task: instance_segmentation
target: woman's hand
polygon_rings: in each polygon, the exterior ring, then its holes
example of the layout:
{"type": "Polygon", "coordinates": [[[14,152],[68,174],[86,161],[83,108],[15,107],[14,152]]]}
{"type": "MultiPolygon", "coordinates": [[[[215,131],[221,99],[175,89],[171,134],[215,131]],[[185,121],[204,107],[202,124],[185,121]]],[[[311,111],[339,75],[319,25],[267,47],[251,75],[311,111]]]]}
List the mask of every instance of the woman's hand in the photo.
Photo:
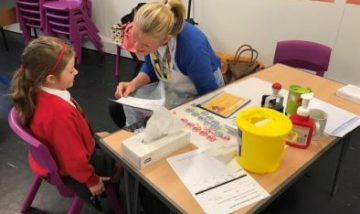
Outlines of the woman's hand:
{"type": "Polygon", "coordinates": [[[142,86],[146,84],[150,83],[150,79],[146,73],[140,71],[138,75],[132,80],[129,82],[121,82],[119,83],[115,92],[115,97],[118,98],[122,97],[126,97],[133,92],[142,86]]]}
{"type": "Polygon", "coordinates": [[[105,187],[103,181],[107,181],[110,180],[110,177],[98,177],[100,178],[98,184],[94,185],[96,186],[89,187],[89,189],[92,195],[96,196],[99,195],[105,191],[105,187]]]}
{"type": "Polygon", "coordinates": [[[115,97],[118,98],[123,97],[127,97],[128,95],[136,90],[136,87],[134,83],[132,82],[120,82],[117,87],[115,94],[115,97]]]}

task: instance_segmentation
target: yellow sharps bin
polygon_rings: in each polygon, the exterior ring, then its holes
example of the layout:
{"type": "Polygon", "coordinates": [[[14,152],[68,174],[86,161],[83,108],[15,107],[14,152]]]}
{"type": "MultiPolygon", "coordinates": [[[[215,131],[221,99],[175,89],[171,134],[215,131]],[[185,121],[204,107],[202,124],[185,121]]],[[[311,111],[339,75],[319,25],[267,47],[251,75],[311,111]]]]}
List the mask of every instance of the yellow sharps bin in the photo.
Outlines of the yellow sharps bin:
{"type": "Polygon", "coordinates": [[[258,107],[251,107],[238,113],[236,117],[236,122],[241,132],[241,149],[237,158],[237,162],[246,170],[257,173],[267,173],[275,171],[279,167],[286,140],[292,128],[292,124],[289,118],[283,114],[277,111],[271,109],[258,107]]]}

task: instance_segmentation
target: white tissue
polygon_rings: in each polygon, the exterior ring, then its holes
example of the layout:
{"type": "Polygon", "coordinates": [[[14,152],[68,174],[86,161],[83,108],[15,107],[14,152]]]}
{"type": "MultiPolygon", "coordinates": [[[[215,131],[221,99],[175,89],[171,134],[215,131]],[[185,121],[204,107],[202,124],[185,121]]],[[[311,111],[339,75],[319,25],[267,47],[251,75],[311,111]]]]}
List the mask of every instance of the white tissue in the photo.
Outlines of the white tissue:
{"type": "Polygon", "coordinates": [[[360,87],[353,85],[350,84],[338,89],[336,93],[336,95],[343,98],[348,99],[355,102],[360,103],[360,87]]]}
{"type": "Polygon", "coordinates": [[[177,133],[182,131],[184,128],[183,124],[169,111],[164,107],[161,107],[156,110],[147,122],[146,128],[144,132],[144,136],[143,143],[150,143],[159,139],[166,136],[177,134],[177,133]]]}

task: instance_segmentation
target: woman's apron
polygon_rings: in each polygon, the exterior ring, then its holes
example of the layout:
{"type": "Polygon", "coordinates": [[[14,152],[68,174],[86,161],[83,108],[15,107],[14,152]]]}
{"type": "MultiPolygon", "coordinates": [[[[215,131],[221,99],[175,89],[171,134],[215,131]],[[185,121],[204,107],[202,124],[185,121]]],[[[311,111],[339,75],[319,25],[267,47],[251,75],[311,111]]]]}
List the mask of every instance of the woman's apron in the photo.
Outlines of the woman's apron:
{"type": "MultiPolygon", "coordinates": [[[[155,71],[155,73],[159,80],[159,82],[149,84],[138,89],[133,96],[141,98],[154,99],[164,99],[164,106],[168,108],[172,108],[180,105],[190,98],[197,96],[197,92],[194,84],[190,78],[182,73],[178,67],[175,60],[176,46],[176,38],[172,38],[168,44],[159,48],[156,52],[150,55],[150,58],[155,71]]],[[[133,108],[124,106],[124,109],[126,117],[126,124],[130,125],[143,119],[145,113],[133,108]]],[[[224,81],[219,67],[214,73],[214,76],[219,86],[224,85],[224,81]]]]}

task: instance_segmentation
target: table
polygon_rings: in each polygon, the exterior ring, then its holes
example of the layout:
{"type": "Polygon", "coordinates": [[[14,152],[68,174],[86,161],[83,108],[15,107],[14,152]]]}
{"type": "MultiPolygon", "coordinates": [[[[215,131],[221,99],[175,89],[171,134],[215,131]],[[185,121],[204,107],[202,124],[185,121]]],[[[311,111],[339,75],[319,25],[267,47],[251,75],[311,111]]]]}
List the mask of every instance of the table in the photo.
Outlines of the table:
{"type": "MultiPolygon", "coordinates": [[[[122,163],[125,169],[125,182],[128,182],[128,177],[130,173],[135,179],[135,193],[138,188],[139,181],[175,213],[202,213],[204,212],[180,180],[167,162],[165,158],[141,170],[136,168],[124,158],[121,146],[121,141],[133,135],[132,133],[120,130],[103,139],[102,138],[103,148],[108,152],[118,161],[122,163]]],[[[335,195],[337,188],[337,182],[351,135],[351,133],[342,138],[338,138],[330,136],[323,136],[317,141],[313,141],[311,145],[305,150],[289,147],[285,149],[279,169],[272,173],[262,175],[250,173],[256,181],[266,189],[272,196],[238,210],[234,213],[248,213],[259,212],[270,203],[279,195],[304,174],[309,167],[326,152],[335,145],[342,143],[342,149],[334,181],[334,186],[332,192],[335,195]]],[[[251,75],[270,82],[281,82],[284,88],[288,88],[290,84],[297,84],[311,87],[317,98],[342,108],[355,114],[360,115],[360,109],[358,104],[345,100],[339,97],[335,96],[335,91],[344,85],[342,83],[330,80],[317,76],[281,64],[277,64],[252,75],[251,75]]],[[[191,144],[174,153],[174,155],[189,151],[196,148],[191,144]]],[[[127,201],[128,209],[128,213],[132,212],[136,213],[136,203],[131,205],[129,197],[127,201]]],[[[137,200],[137,194],[134,194],[133,202],[137,200]]]]}
{"type": "Polygon", "coordinates": [[[9,49],[5,35],[5,33],[3,27],[4,26],[9,25],[15,23],[16,23],[15,7],[10,7],[12,8],[0,8],[0,30],[3,38],[3,42],[6,50],[7,52],[9,49]]]}

